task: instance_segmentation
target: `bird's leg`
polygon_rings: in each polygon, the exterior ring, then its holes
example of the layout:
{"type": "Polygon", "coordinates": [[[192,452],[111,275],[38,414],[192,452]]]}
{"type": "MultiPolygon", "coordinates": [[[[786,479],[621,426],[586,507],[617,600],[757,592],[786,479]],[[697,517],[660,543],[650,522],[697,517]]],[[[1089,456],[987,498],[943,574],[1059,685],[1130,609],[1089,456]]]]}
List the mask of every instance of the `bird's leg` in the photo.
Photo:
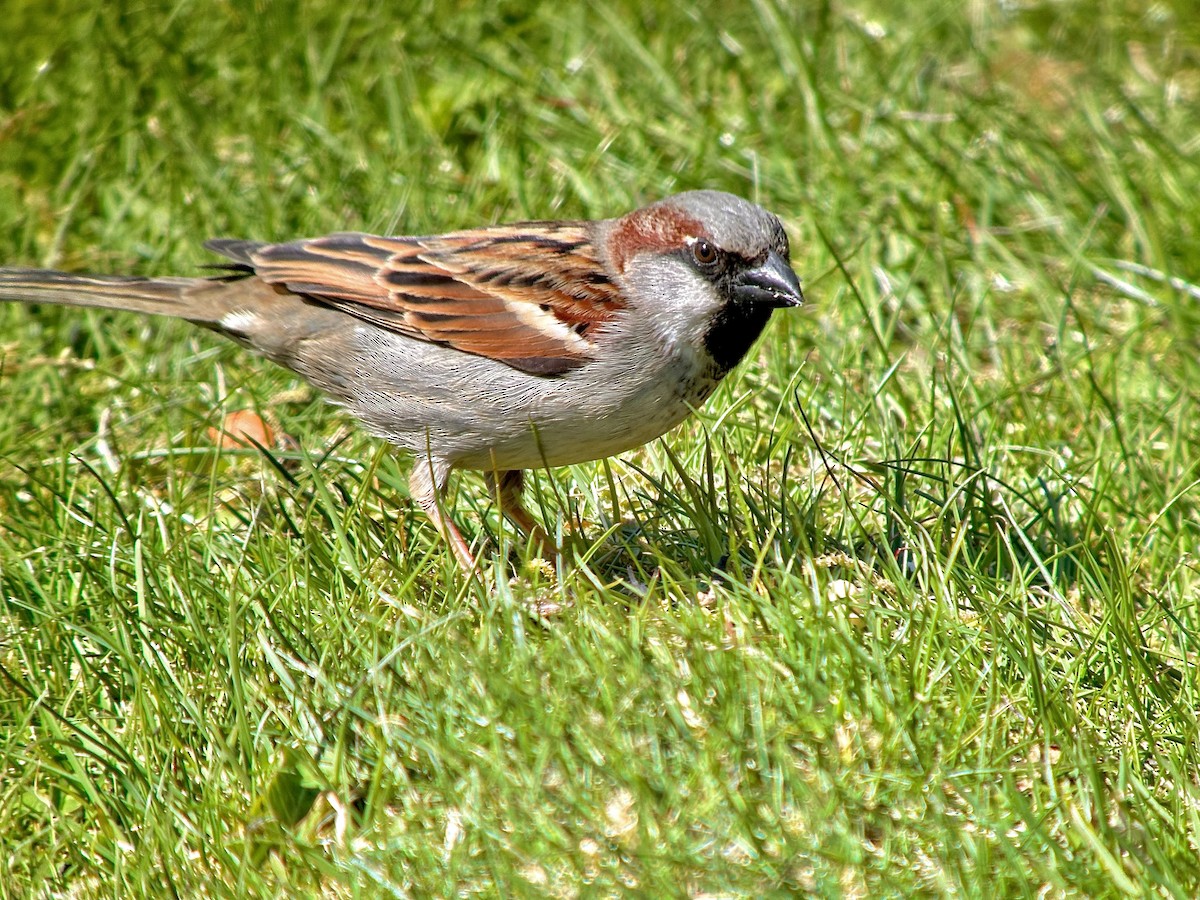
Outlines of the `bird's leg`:
{"type": "Polygon", "coordinates": [[[468,574],[475,570],[476,562],[465,540],[451,518],[443,513],[441,501],[449,474],[449,466],[432,458],[418,456],[414,461],[409,483],[412,497],[450,545],[461,568],[468,574]]]}
{"type": "Polygon", "coordinates": [[[434,498],[429,501],[419,500],[419,505],[450,545],[461,568],[469,575],[476,567],[476,562],[465,540],[452,519],[445,515],[440,508],[440,503],[434,498]]]}
{"type": "Polygon", "coordinates": [[[522,500],[524,485],[524,473],[520,470],[508,470],[499,472],[489,471],[485,472],[485,482],[490,493],[495,496],[502,512],[522,534],[532,539],[538,552],[542,557],[552,560],[556,558],[557,552],[553,542],[525,507],[522,500]]]}

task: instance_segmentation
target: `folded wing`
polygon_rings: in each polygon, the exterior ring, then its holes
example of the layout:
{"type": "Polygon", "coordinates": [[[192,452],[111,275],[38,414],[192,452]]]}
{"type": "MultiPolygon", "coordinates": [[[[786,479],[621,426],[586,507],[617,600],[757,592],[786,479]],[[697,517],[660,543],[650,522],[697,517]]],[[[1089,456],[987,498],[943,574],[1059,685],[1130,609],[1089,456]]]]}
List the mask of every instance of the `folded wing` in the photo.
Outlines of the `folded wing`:
{"type": "Polygon", "coordinates": [[[482,228],[430,237],[388,237],[349,233],[279,244],[257,244],[241,241],[211,241],[207,246],[235,261],[233,269],[307,296],[387,330],[497,360],[522,371],[547,376],[563,374],[591,360],[594,333],[623,307],[621,296],[598,257],[587,223],[540,222],[482,228]]]}

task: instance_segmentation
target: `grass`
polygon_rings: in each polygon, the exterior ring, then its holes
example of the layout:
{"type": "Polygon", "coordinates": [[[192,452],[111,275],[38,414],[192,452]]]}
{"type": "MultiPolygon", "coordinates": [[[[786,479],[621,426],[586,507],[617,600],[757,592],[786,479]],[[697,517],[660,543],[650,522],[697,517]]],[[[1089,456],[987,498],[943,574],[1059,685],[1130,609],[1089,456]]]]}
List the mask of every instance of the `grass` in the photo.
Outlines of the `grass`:
{"type": "Polygon", "coordinates": [[[514,546],[478,479],[459,481],[457,517],[488,546],[485,578],[468,582],[404,495],[407,460],[360,433],[289,375],[187,325],[60,309],[0,309],[0,896],[782,896],[1194,896],[1200,888],[1200,576],[1200,245],[1199,32],[1187,3],[905,4],[714,4],[495,5],[376,4],[50,4],[10,0],[0,29],[0,261],[84,270],[188,273],[211,261],[199,244],[213,234],[274,240],[341,229],[424,232],[521,217],[612,215],[680,188],[720,187],[758,200],[784,217],[810,302],[807,314],[779,316],[757,351],[696,419],[652,446],[605,463],[534,474],[535,509],[573,542],[561,580],[514,546]],[[232,410],[254,409],[295,443],[219,452],[208,432],[232,410]],[[547,624],[531,611],[553,602],[565,608],[547,624]]]}

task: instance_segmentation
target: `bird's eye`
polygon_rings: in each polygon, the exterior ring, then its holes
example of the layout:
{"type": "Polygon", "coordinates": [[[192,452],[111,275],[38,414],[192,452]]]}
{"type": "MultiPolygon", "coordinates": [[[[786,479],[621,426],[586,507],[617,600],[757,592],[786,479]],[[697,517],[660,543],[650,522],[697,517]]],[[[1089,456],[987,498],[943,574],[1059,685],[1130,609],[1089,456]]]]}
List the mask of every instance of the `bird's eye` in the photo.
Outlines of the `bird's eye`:
{"type": "Polygon", "coordinates": [[[703,266],[711,266],[718,260],[718,252],[716,247],[710,242],[704,239],[697,239],[692,245],[692,253],[697,262],[703,266]]]}

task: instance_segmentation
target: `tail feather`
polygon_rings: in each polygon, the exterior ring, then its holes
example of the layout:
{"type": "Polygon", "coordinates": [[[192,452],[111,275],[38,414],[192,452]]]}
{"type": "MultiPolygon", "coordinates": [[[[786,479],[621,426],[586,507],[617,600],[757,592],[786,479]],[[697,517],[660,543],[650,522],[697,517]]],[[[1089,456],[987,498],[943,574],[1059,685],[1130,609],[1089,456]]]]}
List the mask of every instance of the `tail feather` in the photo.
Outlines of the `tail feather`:
{"type": "Polygon", "coordinates": [[[119,276],[71,274],[58,271],[0,267],[0,300],[99,308],[182,319],[212,330],[253,349],[288,368],[297,368],[294,359],[297,345],[345,329],[345,314],[240,272],[211,278],[119,276]]]}
{"type": "Polygon", "coordinates": [[[13,301],[107,308],[117,310],[192,319],[197,312],[188,295],[207,280],[197,278],[78,275],[51,270],[0,268],[0,301],[13,301]]]}
{"type": "Polygon", "coordinates": [[[261,242],[239,239],[222,239],[211,239],[205,242],[204,247],[233,261],[236,267],[243,268],[253,271],[255,265],[254,254],[262,248],[269,245],[261,242]]]}

